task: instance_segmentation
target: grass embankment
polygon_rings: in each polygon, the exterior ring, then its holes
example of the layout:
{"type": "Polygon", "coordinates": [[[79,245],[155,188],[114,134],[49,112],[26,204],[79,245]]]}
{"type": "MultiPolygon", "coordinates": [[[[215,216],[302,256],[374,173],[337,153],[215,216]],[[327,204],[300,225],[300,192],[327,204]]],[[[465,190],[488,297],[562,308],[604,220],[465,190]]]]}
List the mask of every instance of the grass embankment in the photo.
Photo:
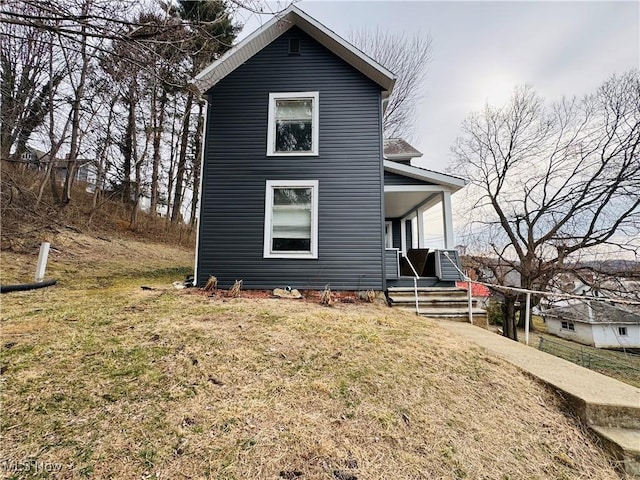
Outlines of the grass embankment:
{"type": "MultiPolygon", "coordinates": [[[[191,251],[158,245],[145,245],[131,241],[105,242],[80,236],[52,255],[51,274],[60,278],[60,287],[5,295],[2,299],[2,458],[14,462],[41,462],[59,467],[58,478],[248,478],[404,479],[426,478],[515,479],[617,479],[604,454],[575,419],[566,414],[558,397],[514,368],[483,353],[429,321],[376,304],[338,304],[329,308],[305,301],[242,298],[229,299],[169,288],[191,267],[191,251]],[[155,286],[158,290],[142,291],[142,284],[155,286]]],[[[18,255],[2,255],[3,270],[17,278],[18,255]]]]}

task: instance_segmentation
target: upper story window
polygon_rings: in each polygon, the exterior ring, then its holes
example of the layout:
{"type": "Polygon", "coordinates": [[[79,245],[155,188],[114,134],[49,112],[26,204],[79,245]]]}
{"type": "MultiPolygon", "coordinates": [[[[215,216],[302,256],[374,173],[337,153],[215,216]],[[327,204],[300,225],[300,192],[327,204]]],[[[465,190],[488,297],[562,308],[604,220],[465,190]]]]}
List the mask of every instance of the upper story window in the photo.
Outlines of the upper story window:
{"type": "Polygon", "coordinates": [[[269,98],[268,132],[267,137],[267,156],[281,155],[310,156],[318,156],[319,122],[319,92],[293,92],[291,93],[270,93],[269,98]]]}

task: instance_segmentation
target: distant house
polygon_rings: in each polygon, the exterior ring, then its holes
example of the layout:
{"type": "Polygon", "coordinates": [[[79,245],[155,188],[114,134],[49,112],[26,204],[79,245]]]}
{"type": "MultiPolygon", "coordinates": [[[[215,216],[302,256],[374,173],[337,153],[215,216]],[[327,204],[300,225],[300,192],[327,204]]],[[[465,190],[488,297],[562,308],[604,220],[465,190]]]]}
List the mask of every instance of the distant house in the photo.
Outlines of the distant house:
{"type": "Polygon", "coordinates": [[[214,274],[223,288],[242,278],[248,290],[289,286],[314,290],[328,285],[337,290],[383,289],[403,282],[401,264],[413,256],[421,260],[421,285],[455,286],[458,272],[447,263],[443,251],[425,251],[424,211],[440,204],[443,212],[444,247],[455,258],[450,196],[465,185],[464,179],[411,165],[411,159],[422,154],[400,139],[388,139],[383,146],[382,125],[383,109],[395,83],[395,75],[295,6],[291,6],[223,55],[196,77],[194,82],[208,101],[203,155],[202,180],[195,268],[195,284],[202,285],[214,274]]]}
{"type": "MultiPolygon", "coordinates": [[[[51,158],[50,153],[28,146],[22,155],[20,161],[25,164],[31,169],[42,171],[46,170],[51,161],[56,176],[62,181],[66,179],[68,168],[68,160],[61,158],[51,158]]],[[[96,179],[95,169],[92,160],[86,159],[76,159],[75,179],[81,182],[84,182],[94,187],[96,179]]]]}
{"type": "Polygon", "coordinates": [[[618,306],[600,301],[577,301],[573,300],[560,306],[544,309],[542,313],[547,325],[548,333],[580,343],[598,348],[640,348],[640,314],[622,306],[618,306]]]}

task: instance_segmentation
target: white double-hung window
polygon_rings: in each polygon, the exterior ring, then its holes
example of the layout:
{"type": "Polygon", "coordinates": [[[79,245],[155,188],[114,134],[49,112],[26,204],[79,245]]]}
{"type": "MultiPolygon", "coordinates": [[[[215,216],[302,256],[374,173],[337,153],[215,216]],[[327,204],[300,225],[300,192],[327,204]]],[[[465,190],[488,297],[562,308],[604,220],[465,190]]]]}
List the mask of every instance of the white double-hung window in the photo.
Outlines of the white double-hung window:
{"type": "Polygon", "coordinates": [[[318,258],[318,180],[266,180],[265,209],[264,258],[307,258],[314,259],[318,258]]]}
{"type": "Polygon", "coordinates": [[[319,122],[319,92],[288,92],[286,93],[269,93],[268,129],[267,136],[267,156],[279,155],[318,156],[319,122]]]}

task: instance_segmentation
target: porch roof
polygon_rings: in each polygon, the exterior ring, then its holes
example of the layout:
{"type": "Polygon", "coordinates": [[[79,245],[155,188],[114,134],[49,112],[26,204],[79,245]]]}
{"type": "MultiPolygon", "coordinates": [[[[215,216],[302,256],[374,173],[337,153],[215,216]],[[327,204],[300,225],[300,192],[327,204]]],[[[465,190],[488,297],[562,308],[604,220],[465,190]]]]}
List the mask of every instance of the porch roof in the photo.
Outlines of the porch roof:
{"type": "Polygon", "coordinates": [[[385,204],[385,218],[396,218],[403,217],[413,210],[420,208],[426,209],[441,202],[443,193],[451,194],[463,188],[466,183],[465,179],[445,174],[384,159],[384,168],[387,172],[407,178],[407,184],[395,181],[393,185],[384,185],[385,204]]]}
{"type": "MultiPolygon", "coordinates": [[[[439,172],[388,160],[384,160],[384,167],[385,171],[406,177],[423,181],[427,184],[434,184],[443,186],[448,188],[452,193],[458,191],[466,185],[466,180],[462,178],[439,172]]],[[[384,190],[387,191],[387,185],[384,190]]]]}

